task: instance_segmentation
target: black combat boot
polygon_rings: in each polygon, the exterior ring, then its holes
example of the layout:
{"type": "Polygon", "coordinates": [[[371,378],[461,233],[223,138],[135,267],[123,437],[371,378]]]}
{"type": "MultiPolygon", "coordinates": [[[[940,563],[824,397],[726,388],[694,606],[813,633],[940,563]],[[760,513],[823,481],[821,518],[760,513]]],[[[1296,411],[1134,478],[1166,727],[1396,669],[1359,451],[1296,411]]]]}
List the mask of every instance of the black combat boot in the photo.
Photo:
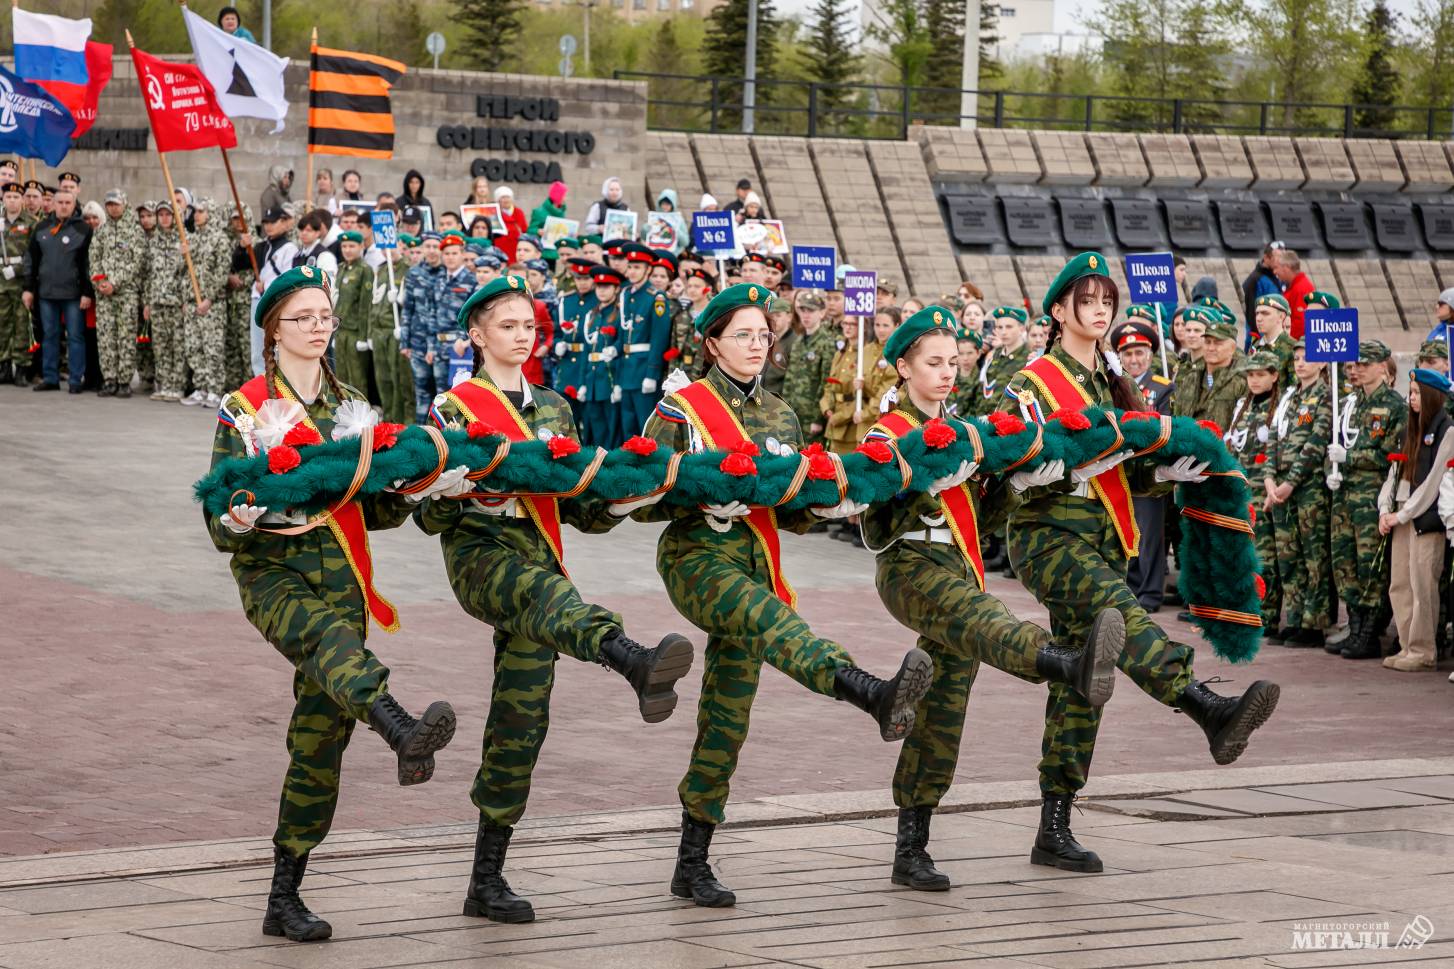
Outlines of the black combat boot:
{"type": "Polygon", "coordinates": [[[14,374],[14,368],[12,362],[8,361],[0,361],[0,384],[8,384],[13,382],[14,374]]]}
{"type": "Polygon", "coordinates": [[[682,819],[682,831],[676,864],[671,883],[671,892],[675,897],[692,899],[696,905],[703,907],[730,907],[735,905],[735,895],[717,880],[708,861],[708,852],[715,825],[697,821],[684,811],[682,819]]]}
{"type": "Polygon", "coordinates": [[[897,838],[891,878],[893,884],[902,885],[921,891],[948,891],[952,885],[948,876],[938,870],[927,851],[932,805],[899,809],[897,838]]]}
{"type": "Polygon", "coordinates": [[[1070,685],[1092,708],[1105,705],[1113,692],[1117,663],[1125,645],[1125,622],[1119,610],[1111,608],[1098,613],[1084,646],[1045,645],[1038,651],[1035,660],[1036,672],[1049,681],[1070,685]]]}
{"type": "Polygon", "coordinates": [[[1031,864],[1049,866],[1068,871],[1090,873],[1103,871],[1103,864],[1096,853],[1078,844],[1070,827],[1070,810],[1074,794],[1043,794],[1040,824],[1031,853],[1031,864]]]}
{"type": "Polygon", "coordinates": [[[677,634],[667,634],[654,649],[646,649],[616,629],[600,645],[600,661],[602,665],[621,674],[637,692],[642,720],[652,723],[663,721],[671,715],[678,701],[674,688],[674,683],[690,670],[693,659],[693,649],[689,640],[677,634]]]}
{"type": "Polygon", "coordinates": [[[1350,624],[1355,630],[1343,644],[1339,654],[1345,659],[1372,659],[1379,658],[1381,654],[1381,644],[1374,631],[1374,610],[1359,608],[1351,612],[1350,624]]]}
{"type": "Polygon", "coordinates": [[[447,745],[453,737],[456,724],[455,714],[449,703],[442,701],[433,702],[417,721],[387,692],[375,699],[369,711],[369,724],[398,755],[398,779],[402,787],[426,782],[431,778],[435,767],[433,753],[447,745]]]}
{"type": "Polygon", "coordinates": [[[129,399],[132,395],[132,390],[129,382],[118,382],[115,386],[115,396],[121,399],[129,399]]]}
{"type": "Polygon", "coordinates": [[[1322,630],[1305,627],[1301,627],[1293,631],[1292,635],[1285,639],[1284,646],[1292,648],[1319,648],[1325,646],[1325,638],[1322,630]]]}
{"type": "Polygon", "coordinates": [[[1210,751],[1216,764],[1225,765],[1233,763],[1244,751],[1251,733],[1267,721],[1275,709],[1280,695],[1279,685],[1260,679],[1255,682],[1240,696],[1224,697],[1214,693],[1206,684],[1195,680],[1185,688],[1175,706],[1201,727],[1209,740],[1210,751]]]}
{"type": "Polygon", "coordinates": [[[116,395],[116,384],[111,381],[105,381],[96,392],[98,397],[111,397],[116,395]]]}
{"type": "Polygon", "coordinates": [[[308,854],[296,857],[275,845],[275,867],[262,927],[263,935],[283,937],[295,942],[321,941],[331,938],[332,928],[329,923],[312,914],[302,901],[298,891],[305,871],[308,854]]]}
{"type": "Polygon", "coordinates": [[[837,699],[846,700],[875,718],[885,741],[901,740],[912,731],[915,719],[915,708],[932,683],[933,667],[931,658],[922,650],[914,648],[906,654],[899,671],[892,679],[883,680],[856,666],[842,667],[835,672],[834,689],[837,699]]]}
{"type": "Polygon", "coordinates": [[[502,872],[513,828],[493,825],[482,819],[478,825],[475,852],[467,895],[463,908],[463,915],[483,918],[502,923],[528,923],[534,921],[535,913],[529,901],[516,895],[511,889],[502,872]]]}
{"type": "Polygon", "coordinates": [[[1349,605],[1347,609],[1348,613],[1347,635],[1336,641],[1325,637],[1323,648],[1329,654],[1338,655],[1357,642],[1360,629],[1364,625],[1362,611],[1356,607],[1349,605]]]}

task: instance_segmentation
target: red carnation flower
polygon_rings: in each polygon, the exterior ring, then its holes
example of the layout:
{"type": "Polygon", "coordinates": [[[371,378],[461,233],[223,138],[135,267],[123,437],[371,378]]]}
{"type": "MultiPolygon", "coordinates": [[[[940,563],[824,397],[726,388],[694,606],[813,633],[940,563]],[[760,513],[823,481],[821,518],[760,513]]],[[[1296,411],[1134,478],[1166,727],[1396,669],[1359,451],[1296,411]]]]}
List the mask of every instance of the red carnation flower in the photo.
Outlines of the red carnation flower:
{"type": "Polygon", "coordinates": [[[1446,464],[1446,467],[1450,468],[1454,468],[1454,459],[1450,459],[1446,464]]]}
{"type": "Polygon", "coordinates": [[[1223,432],[1219,425],[1213,421],[1204,419],[1196,421],[1199,426],[1213,433],[1219,438],[1223,436],[1223,432]]]}
{"type": "Polygon", "coordinates": [[[735,451],[726,455],[719,464],[719,469],[726,474],[739,477],[757,474],[757,469],[754,461],[745,453],[735,451]]]}
{"type": "Polygon", "coordinates": [[[301,455],[292,445],[282,444],[271,449],[268,453],[268,464],[270,472],[278,474],[284,474],[298,467],[301,463],[301,455]]]}
{"type": "Polygon", "coordinates": [[[668,362],[676,359],[682,354],[678,348],[673,347],[666,350],[663,354],[663,359],[668,362]]]}
{"type": "Polygon", "coordinates": [[[1407,459],[1405,454],[1401,452],[1395,452],[1388,455],[1388,460],[1392,463],[1404,463],[1407,459]]]}
{"type": "Polygon", "coordinates": [[[613,326],[605,326],[600,329],[601,334],[607,337],[615,337],[617,333],[617,328],[613,326]]]}
{"type": "Polygon", "coordinates": [[[655,440],[638,434],[626,440],[622,446],[624,450],[637,455],[646,456],[656,452],[658,445],[655,440]]]}
{"type": "Polygon", "coordinates": [[[576,387],[572,385],[569,385],[564,388],[563,393],[567,398],[574,400],[578,398],[578,392],[576,387]]]}
{"type": "Polygon", "coordinates": [[[1266,453],[1259,453],[1254,458],[1254,464],[1259,465],[1265,464],[1268,459],[1266,453]]]}
{"type": "Polygon", "coordinates": [[[1247,507],[1249,524],[1255,526],[1256,522],[1256,510],[1253,502],[1249,502],[1247,507]]]}
{"type": "Polygon", "coordinates": [[[1091,422],[1085,415],[1076,410],[1069,408],[1061,408],[1051,413],[1047,419],[1059,421],[1066,430],[1073,431],[1080,431],[1090,428],[1091,422]]]}
{"type": "Polygon", "coordinates": [[[573,332],[575,328],[575,324],[569,321],[561,322],[560,328],[562,332],[567,333],[573,332]]]}
{"type": "Polygon", "coordinates": [[[1254,574],[1254,578],[1257,597],[1260,601],[1265,599],[1266,591],[1266,585],[1263,577],[1259,574],[1254,574]]]}
{"type": "Polygon", "coordinates": [[[313,445],[323,443],[323,439],[317,430],[301,422],[292,427],[285,435],[282,443],[294,447],[313,445]]]}
{"type": "Polygon", "coordinates": [[[987,419],[992,426],[997,436],[1012,436],[1023,432],[1027,429],[1024,421],[1019,417],[1005,412],[995,411],[988,415],[987,419]]]}
{"type": "Polygon", "coordinates": [[[761,452],[757,445],[750,440],[745,439],[736,444],[732,449],[733,452],[745,455],[749,457],[755,457],[760,456],[761,452]]]}
{"type": "Polygon", "coordinates": [[[547,447],[553,458],[558,460],[563,457],[577,453],[581,450],[580,444],[572,438],[562,435],[557,435],[550,438],[547,443],[547,447]]]}
{"type": "Polygon", "coordinates": [[[490,436],[498,433],[493,426],[481,421],[470,421],[467,426],[467,433],[469,438],[473,439],[490,436]]]}
{"type": "Polygon", "coordinates": [[[378,451],[387,449],[392,447],[397,443],[398,435],[404,428],[402,424],[386,422],[381,422],[374,427],[373,451],[378,451]]]}
{"type": "Polygon", "coordinates": [[[1156,412],[1148,411],[1135,410],[1124,412],[1122,419],[1123,421],[1132,420],[1159,420],[1161,415],[1156,412]]]}
{"type": "Polygon", "coordinates": [[[825,452],[820,452],[809,457],[808,478],[815,480],[834,480],[837,476],[836,467],[831,457],[825,452]]]}
{"type": "Polygon", "coordinates": [[[924,424],[922,437],[926,445],[933,448],[943,448],[957,439],[957,433],[954,427],[938,417],[924,424]]]}
{"type": "Polygon", "coordinates": [[[893,453],[889,446],[881,440],[870,440],[862,443],[856,450],[877,463],[886,464],[893,460],[893,453]]]}

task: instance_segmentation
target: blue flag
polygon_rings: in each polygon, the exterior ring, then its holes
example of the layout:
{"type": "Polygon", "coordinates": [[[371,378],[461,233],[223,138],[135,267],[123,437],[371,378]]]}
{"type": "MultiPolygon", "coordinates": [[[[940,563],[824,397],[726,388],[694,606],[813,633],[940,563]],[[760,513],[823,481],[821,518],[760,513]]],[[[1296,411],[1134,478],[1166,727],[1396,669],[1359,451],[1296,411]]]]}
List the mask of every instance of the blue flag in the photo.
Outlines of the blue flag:
{"type": "Polygon", "coordinates": [[[23,79],[0,66],[0,153],[12,153],[29,158],[40,158],[50,167],[58,167],[72,146],[71,137],[77,125],[72,114],[48,92],[37,84],[23,79]]]}

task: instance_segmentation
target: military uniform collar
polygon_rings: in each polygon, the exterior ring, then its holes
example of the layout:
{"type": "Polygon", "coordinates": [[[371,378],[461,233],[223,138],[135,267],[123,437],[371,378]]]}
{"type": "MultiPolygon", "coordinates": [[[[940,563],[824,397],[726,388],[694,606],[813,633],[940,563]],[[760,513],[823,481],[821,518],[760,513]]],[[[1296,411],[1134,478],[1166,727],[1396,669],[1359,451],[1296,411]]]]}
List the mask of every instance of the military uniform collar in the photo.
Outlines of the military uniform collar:
{"type": "MultiPolygon", "coordinates": [[[[743,390],[715,363],[704,379],[722,398],[735,408],[742,406],[743,390]]],[[[763,403],[763,393],[761,375],[754,377],[751,389],[746,393],[746,398],[758,406],[763,403]]]]}
{"type": "MultiPolygon", "coordinates": [[[[534,408],[536,404],[531,391],[531,384],[522,376],[523,396],[521,404],[516,408],[523,413],[528,410],[534,408]]],[[[475,378],[499,390],[503,393],[509,393],[495,383],[484,366],[481,366],[476,374],[475,378]]]]}
{"type": "Polygon", "coordinates": [[[1110,377],[1099,349],[1095,351],[1093,369],[1088,369],[1064,349],[1059,340],[1046,354],[1059,362],[1076,382],[1083,386],[1089,383],[1098,383],[1108,388],[1110,384],[1110,377]]]}

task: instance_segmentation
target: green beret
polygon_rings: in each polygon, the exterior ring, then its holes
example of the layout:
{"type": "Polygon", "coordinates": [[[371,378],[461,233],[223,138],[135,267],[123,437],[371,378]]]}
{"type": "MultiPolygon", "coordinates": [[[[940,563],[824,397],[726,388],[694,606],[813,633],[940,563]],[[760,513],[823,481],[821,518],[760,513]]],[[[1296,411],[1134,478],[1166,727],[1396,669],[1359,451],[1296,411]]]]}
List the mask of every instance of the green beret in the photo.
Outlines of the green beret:
{"type": "Polygon", "coordinates": [[[1290,307],[1286,299],[1281,294],[1264,294],[1256,299],[1254,308],[1265,306],[1272,307],[1279,310],[1285,314],[1290,314],[1290,307]]]}
{"type": "Polygon", "coordinates": [[[599,246],[603,245],[603,237],[599,234],[594,234],[590,235],[587,235],[581,238],[581,245],[592,244],[599,246]]]}
{"type": "Polygon", "coordinates": [[[466,300],[457,313],[456,322],[459,329],[467,329],[470,315],[477,306],[486,301],[505,293],[516,293],[533,299],[525,279],[517,275],[503,275],[476,289],[466,300]]]}
{"type": "Polygon", "coordinates": [[[1156,316],[1155,309],[1148,304],[1136,303],[1127,306],[1125,314],[1127,319],[1140,319],[1154,324],[1156,321],[1156,316]]]}
{"type": "Polygon", "coordinates": [[[1275,353],[1269,350],[1261,350],[1244,359],[1236,368],[1236,372],[1243,373],[1256,370],[1270,371],[1275,373],[1281,371],[1281,361],[1275,353]]]}
{"type": "Polygon", "coordinates": [[[556,248],[565,247],[577,249],[581,247],[581,241],[573,237],[564,237],[556,240],[556,248]]]}
{"type": "MultiPolygon", "coordinates": [[[[926,334],[937,329],[951,333],[958,339],[961,335],[953,311],[940,306],[929,306],[916,312],[894,329],[883,345],[883,356],[890,366],[895,365],[913,343],[926,334]]],[[[966,333],[963,338],[974,339],[966,333]]]]}
{"type": "Polygon", "coordinates": [[[420,239],[412,234],[406,233],[399,233],[397,238],[401,246],[405,248],[417,248],[420,244],[420,239]]]}
{"type": "Polygon", "coordinates": [[[1205,338],[1224,340],[1235,340],[1238,335],[1234,324],[1219,317],[1215,322],[1208,323],[1205,330],[1205,338]]]}
{"type": "Polygon", "coordinates": [[[1386,361],[1392,356],[1390,348],[1380,340],[1368,340],[1360,342],[1359,349],[1358,362],[1367,362],[1374,363],[1386,361]]]}
{"type": "Polygon", "coordinates": [[[1185,322],[1198,322],[1210,328],[1214,324],[1220,325],[1226,322],[1219,311],[1214,307],[1202,305],[1192,305],[1179,310],[1185,322]]]}
{"type": "Polygon", "coordinates": [[[775,296],[766,286],[759,284],[739,283],[726,288],[712,298],[696,319],[695,330],[705,336],[710,327],[735,311],[743,307],[756,306],[766,314],[774,311],[775,296]]]}
{"type": "Polygon", "coordinates": [[[1437,340],[1423,343],[1420,347],[1418,353],[1418,358],[1450,359],[1450,353],[1448,345],[1444,341],[1437,340]]]}
{"type": "Polygon", "coordinates": [[[1042,312],[1049,315],[1052,307],[1065,292],[1078,280],[1087,276],[1097,276],[1109,278],[1106,258],[1102,254],[1094,252],[1088,252],[1077,255],[1066,264],[1052,282],[1042,301],[1042,312]]]}
{"type": "Polygon", "coordinates": [[[1011,306],[1001,306],[995,308],[991,314],[994,319],[1009,318],[1013,318],[1022,325],[1028,324],[1028,314],[1024,309],[1011,306]]]}
{"type": "Polygon", "coordinates": [[[261,326],[268,313],[286,297],[301,290],[313,288],[320,289],[332,300],[333,296],[327,273],[312,266],[305,265],[292,268],[278,276],[267,288],[259,299],[254,318],[255,324],[261,326]]]}
{"type": "Polygon", "coordinates": [[[960,341],[966,341],[973,342],[978,348],[983,349],[984,337],[982,331],[976,327],[971,326],[969,327],[960,327],[956,332],[956,339],[960,341]]]}
{"type": "Polygon", "coordinates": [[[1305,306],[1319,306],[1329,309],[1337,309],[1342,306],[1338,298],[1332,294],[1324,291],[1315,291],[1306,295],[1304,299],[1305,306]]]}
{"type": "Polygon", "coordinates": [[[1042,326],[1049,327],[1054,323],[1053,317],[1047,314],[1042,314],[1033,321],[1033,324],[1042,326]]]}
{"type": "Polygon", "coordinates": [[[338,233],[338,242],[352,242],[358,244],[362,244],[363,238],[361,231],[349,230],[338,233]]]}

